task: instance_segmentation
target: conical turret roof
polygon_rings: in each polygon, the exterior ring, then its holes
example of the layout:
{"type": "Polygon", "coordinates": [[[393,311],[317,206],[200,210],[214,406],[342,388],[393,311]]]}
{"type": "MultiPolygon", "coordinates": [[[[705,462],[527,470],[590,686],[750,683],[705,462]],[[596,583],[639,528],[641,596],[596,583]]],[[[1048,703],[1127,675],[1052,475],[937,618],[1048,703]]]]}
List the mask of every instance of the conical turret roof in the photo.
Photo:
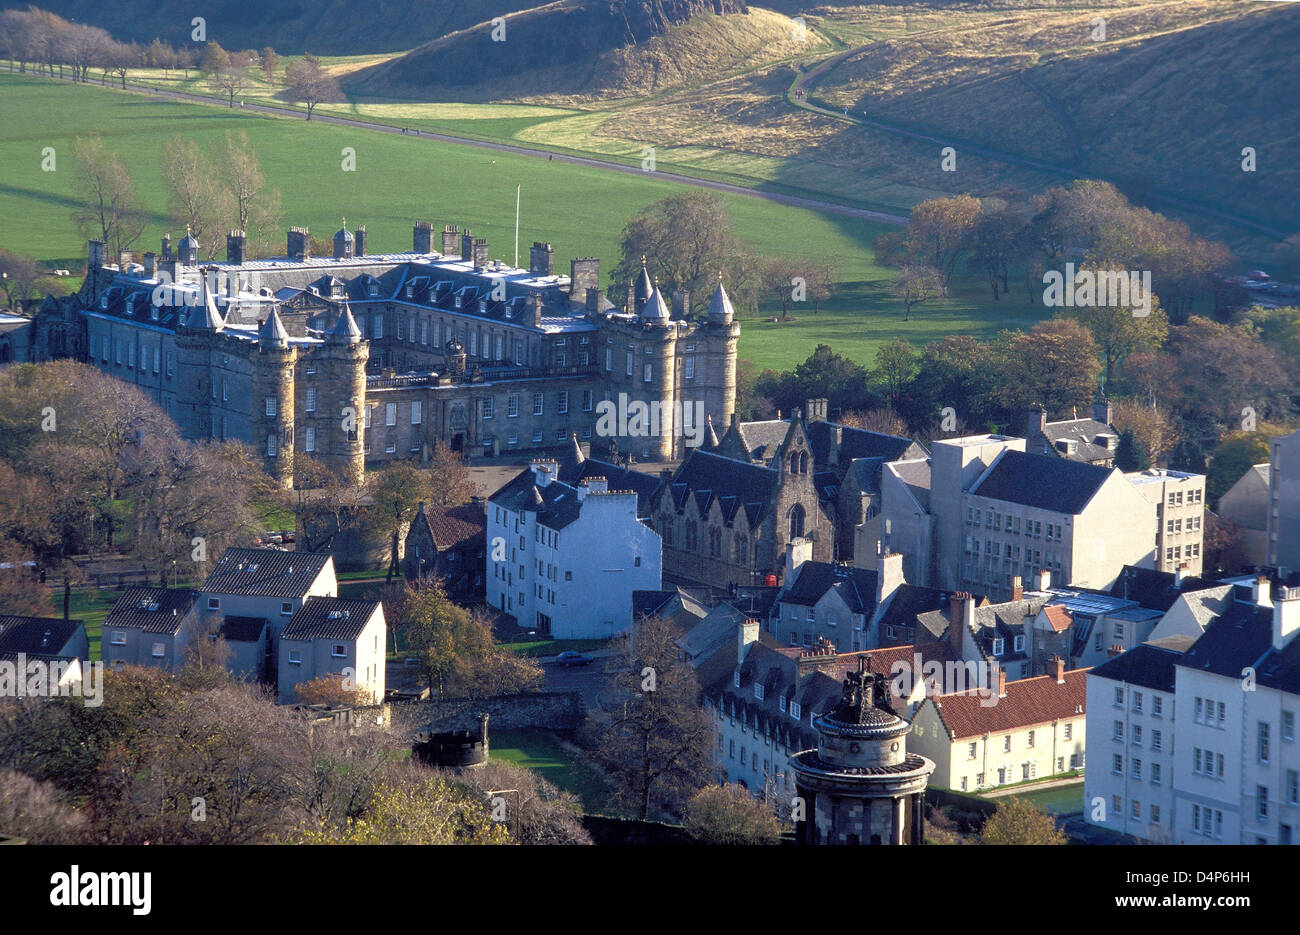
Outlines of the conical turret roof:
{"type": "Polygon", "coordinates": [[[362,334],[350,310],[349,306],[345,303],[342,311],[328,337],[327,343],[334,344],[355,344],[361,340],[362,334]]]}
{"type": "Polygon", "coordinates": [[[734,308],[720,280],[712,297],[707,316],[711,319],[719,319],[729,321],[734,318],[734,308]]]}
{"type": "Polygon", "coordinates": [[[640,313],[641,317],[648,320],[666,322],[670,321],[670,315],[669,308],[656,284],[652,293],[640,313]]]}
{"type": "Polygon", "coordinates": [[[277,348],[287,348],[289,343],[288,335],[277,312],[273,307],[269,316],[259,330],[259,344],[277,348]]]}

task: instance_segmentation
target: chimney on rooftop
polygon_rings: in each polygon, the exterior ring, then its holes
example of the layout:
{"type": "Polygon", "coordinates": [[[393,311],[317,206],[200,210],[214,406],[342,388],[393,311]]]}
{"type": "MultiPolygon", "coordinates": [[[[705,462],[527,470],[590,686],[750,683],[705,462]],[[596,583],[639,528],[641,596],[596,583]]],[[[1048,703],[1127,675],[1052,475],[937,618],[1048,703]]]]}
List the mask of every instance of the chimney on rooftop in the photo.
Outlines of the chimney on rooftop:
{"type": "Polygon", "coordinates": [[[412,252],[423,255],[431,254],[433,252],[432,245],[432,227],[430,221],[418,221],[413,228],[412,252]]]}
{"type": "Polygon", "coordinates": [[[365,226],[360,226],[354,233],[355,239],[354,252],[354,256],[359,257],[366,255],[367,243],[367,235],[365,226]]]}
{"type": "Polygon", "coordinates": [[[754,618],[744,618],[738,626],[737,647],[737,665],[743,664],[750,647],[758,641],[759,635],[759,621],[754,618]]]}
{"type": "Polygon", "coordinates": [[[974,618],[974,603],[972,595],[967,592],[959,591],[953,593],[950,598],[950,614],[949,641],[954,654],[959,661],[962,657],[962,652],[965,636],[973,628],[974,618]]]}
{"type": "Polygon", "coordinates": [[[1054,655],[1051,660],[1053,664],[1053,669],[1055,676],[1056,684],[1064,684],[1065,661],[1060,655],[1054,655]]]}
{"type": "Polygon", "coordinates": [[[302,262],[310,258],[310,235],[307,227],[291,227],[288,232],[287,239],[287,254],[290,259],[298,262],[302,262]]]}
{"type": "Polygon", "coordinates": [[[1007,684],[1006,671],[999,665],[997,670],[998,680],[998,698],[1006,698],[1006,682],[1007,684]]]}
{"type": "Polygon", "coordinates": [[[151,251],[144,253],[143,258],[144,274],[145,278],[152,278],[156,275],[157,267],[157,254],[151,251]]]}
{"type": "Polygon", "coordinates": [[[1019,601],[1023,599],[1024,592],[1023,585],[1023,581],[1022,577],[1017,575],[1012,577],[1011,601],[1019,601]]]}
{"type": "Polygon", "coordinates": [[[1037,585],[1037,590],[1044,592],[1050,589],[1051,583],[1051,572],[1048,568],[1043,568],[1038,571],[1037,576],[1038,580],[1037,585]]]}
{"type": "Polygon", "coordinates": [[[1300,587],[1280,589],[1273,607],[1273,648],[1280,651],[1285,648],[1300,628],[1300,587]]]}
{"type": "Polygon", "coordinates": [[[460,242],[460,233],[457,225],[445,225],[441,233],[441,253],[447,257],[454,257],[459,256],[460,242]]]}
{"type": "Polygon", "coordinates": [[[227,263],[241,265],[245,262],[246,244],[246,236],[243,230],[231,229],[227,235],[227,263]]]}
{"type": "Polygon", "coordinates": [[[552,244],[534,241],[530,249],[529,258],[529,272],[536,276],[550,276],[554,274],[554,252],[552,244]]]}
{"type": "Polygon", "coordinates": [[[1118,644],[1112,644],[1108,651],[1108,658],[1114,658],[1120,655],[1124,652],[1122,645],[1118,644]]]}
{"type": "Polygon", "coordinates": [[[811,560],[812,556],[812,543],[809,539],[800,537],[787,541],[785,552],[784,583],[787,588],[793,583],[798,570],[804,562],[811,560]]]}
{"type": "Polygon", "coordinates": [[[1271,598],[1271,583],[1266,575],[1259,575],[1252,585],[1252,598],[1254,603],[1260,607],[1269,607],[1273,606],[1271,598]]]}

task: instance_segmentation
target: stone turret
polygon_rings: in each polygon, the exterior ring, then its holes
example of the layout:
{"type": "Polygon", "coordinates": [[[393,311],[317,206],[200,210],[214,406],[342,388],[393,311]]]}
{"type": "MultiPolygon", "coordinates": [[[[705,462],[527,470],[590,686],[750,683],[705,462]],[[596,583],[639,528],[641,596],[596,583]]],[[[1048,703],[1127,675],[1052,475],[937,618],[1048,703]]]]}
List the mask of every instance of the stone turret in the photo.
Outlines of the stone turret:
{"type": "Polygon", "coordinates": [[[251,445],[262,454],[266,471],[286,490],[293,486],[295,434],[295,377],[297,350],[290,342],[277,312],[273,308],[268,319],[258,326],[258,350],[252,357],[250,413],[251,445]]]}
{"type": "Polygon", "coordinates": [[[342,228],[333,236],[333,257],[337,259],[353,257],[355,248],[355,237],[346,227],[346,218],[344,218],[342,228]]]}
{"type": "Polygon", "coordinates": [[[178,246],[178,257],[182,265],[191,266],[197,266],[200,248],[199,241],[193,236],[187,224],[187,234],[180,242],[178,246]]]}
{"type": "Polygon", "coordinates": [[[316,373],[310,385],[316,389],[317,402],[314,413],[303,412],[304,429],[308,424],[314,428],[315,458],[338,472],[350,483],[359,484],[364,476],[365,414],[366,380],[365,369],[369,354],[369,345],[363,339],[349,306],[345,303],[337,321],[326,338],[324,345],[311,352],[316,373]]]}

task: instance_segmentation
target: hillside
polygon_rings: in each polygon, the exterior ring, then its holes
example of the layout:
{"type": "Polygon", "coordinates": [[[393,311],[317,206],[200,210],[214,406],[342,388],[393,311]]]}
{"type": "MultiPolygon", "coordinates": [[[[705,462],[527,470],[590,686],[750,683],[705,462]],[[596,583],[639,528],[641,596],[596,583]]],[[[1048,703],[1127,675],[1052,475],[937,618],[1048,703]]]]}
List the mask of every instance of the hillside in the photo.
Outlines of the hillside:
{"type": "MultiPolygon", "coordinates": [[[[823,76],[813,92],[818,99],[877,120],[922,130],[1111,178],[1138,198],[1157,192],[1206,203],[1288,231],[1300,227],[1294,195],[1300,175],[1292,156],[1300,82],[1292,57],[1300,38],[1300,5],[1182,0],[1115,7],[1005,10],[959,28],[946,4],[916,4],[934,15],[925,21],[913,18],[905,33],[866,44],[823,76]],[[1258,154],[1258,172],[1241,171],[1242,147],[1253,146],[1258,154]],[[1106,39],[1093,42],[1091,21],[1096,14],[1106,17],[1106,39]]],[[[882,31],[898,13],[882,11],[877,25],[882,31]]]]}
{"type": "Polygon", "coordinates": [[[350,95],[432,100],[452,94],[458,100],[517,100],[639,97],[673,88],[696,85],[822,46],[815,37],[797,38],[798,29],[788,17],[730,0],[560,0],[509,16],[505,21],[505,42],[492,41],[494,26],[489,22],[434,40],[400,57],[358,71],[344,79],[350,95]]]}
{"type": "MultiPolygon", "coordinates": [[[[493,0],[490,13],[482,3],[458,3],[442,0],[270,0],[250,5],[244,0],[195,0],[182,10],[150,0],[117,0],[109,4],[99,0],[39,0],[36,5],[70,20],[102,27],[119,40],[146,43],[157,37],[178,46],[191,43],[192,18],[204,17],[209,38],[229,49],[273,47],[282,54],[351,55],[403,51],[447,33],[473,26],[487,16],[506,15],[536,4],[536,0],[493,0]]],[[[27,9],[29,0],[0,0],[0,8],[27,9]]]]}

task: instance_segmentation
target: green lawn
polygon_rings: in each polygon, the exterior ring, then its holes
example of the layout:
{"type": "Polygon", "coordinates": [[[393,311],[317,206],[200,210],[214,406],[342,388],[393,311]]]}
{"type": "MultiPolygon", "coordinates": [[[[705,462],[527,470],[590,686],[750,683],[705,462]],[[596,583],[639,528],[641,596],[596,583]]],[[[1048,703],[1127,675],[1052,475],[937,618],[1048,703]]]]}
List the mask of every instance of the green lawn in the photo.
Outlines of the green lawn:
{"type": "MultiPolygon", "coordinates": [[[[102,625],[107,615],[122,593],[111,589],[73,589],[70,601],[70,618],[82,620],[86,628],[90,649],[90,660],[102,659],[101,647],[102,625]]],[[[62,608],[62,591],[56,590],[54,594],[55,612],[61,616],[62,608]]]]}
{"type": "Polygon", "coordinates": [[[1083,808],[1084,783],[1082,779],[1075,783],[1040,790],[1017,793],[1017,797],[1029,801],[1050,814],[1061,815],[1081,812],[1083,808]]]}
{"type": "Polygon", "coordinates": [[[568,640],[528,640],[509,642],[505,644],[507,649],[520,655],[531,657],[542,657],[551,656],[568,651],[573,651],[585,653],[609,648],[616,641],[605,639],[570,639],[568,640]]]}
{"type": "MultiPolygon", "coordinates": [[[[494,256],[512,259],[516,184],[522,184],[521,252],[535,239],[553,243],[561,271],[568,256],[600,256],[607,271],[616,260],[619,236],[626,219],[644,206],[684,188],[649,174],[624,174],[462,146],[205,105],[163,101],[119,90],[0,72],[0,160],[8,167],[0,188],[0,217],[25,221],[0,227],[0,245],[76,271],[84,268],[84,240],[70,217],[78,198],[70,146],[74,137],[95,132],[122,155],[151,214],[149,227],[135,250],[155,249],[162,232],[175,229],[166,216],[166,199],[157,157],[166,140],[179,133],[216,158],[228,130],[245,131],[258,152],[269,186],[280,191],[284,208],[282,228],[301,224],[328,238],[346,215],[351,226],[366,225],[372,252],[409,250],[414,220],[455,223],[488,238],[494,256]],[[341,171],[343,147],[356,149],[356,172],[341,171]],[[56,172],[41,171],[44,148],[56,150],[56,172]]],[[[1021,300],[994,305],[980,286],[958,284],[951,298],[915,309],[912,322],[902,323],[901,307],[886,291],[890,271],[877,265],[869,245],[886,225],[736,195],[725,195],[737,234],[759,255],[834,256],[845,288],[816,315],[795,306],[798,321],[776,325],[760,320],[777,312],[769,307],[743,325],[740,354],[763,367],[791,368],[822,342],[862,363],[870,365],[877,345],[898,335],[920,342],[951,332],[985,334],[1035,318],[1021,300]]],[[[448,121],[479,124],[496,120],[447,111],[448,121]]]]}
{"type": "Polygon", "coordinates": [[[492,731],[490,738],[490,759],[513,763],[530,769],[561,789],[574,793],[581,799],[584,811],[588,813],[607,813],[611,791],[606,781],[585,758],[562,746],[553,733],[546,731],[533,729],[492,731]]]}

